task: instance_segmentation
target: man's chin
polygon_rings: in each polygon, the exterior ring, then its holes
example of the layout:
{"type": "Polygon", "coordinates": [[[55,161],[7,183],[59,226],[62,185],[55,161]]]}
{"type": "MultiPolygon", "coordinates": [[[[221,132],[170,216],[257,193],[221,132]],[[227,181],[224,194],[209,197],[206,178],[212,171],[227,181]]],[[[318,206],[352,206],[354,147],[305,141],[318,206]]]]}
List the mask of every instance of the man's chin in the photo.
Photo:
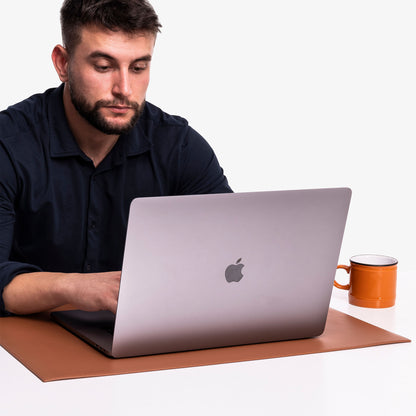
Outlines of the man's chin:
{"type": "Polygon", "coordinates": [[[127,133],[132,130],[132,129],[139,119],[142,112],[144,106],[140,106],[137,110],[131,109],[124,113],[119,113],[110,111],[110,115],[108,109],[100,108],[95,114],[94,120],[91,120],[97,129],[106,134],[113,135],[118,135],[127,133]]]}
{"type": "Polygon", "coordinates": [[[111,131],[118,132],[122,133],[132,128],[131,121],[131,120],[126,121],[121,123],[119,122],[115,122],[112,120],[106,120],[103,124],[103,128],[106,130],[111,131]]]}
{"type": "Polygon", "coordinates": [[[100,131],[105,134],[112,135],[119,135],[127,133],[132,130],[132,129],[137,122],[139,118],[139,114],[135,114],[129,117],[124,116],[108,117],[104,117],[102,116],[95,119],[92,124],[96,128],[100,131]]]}
{"type": "Polygon", "coordinates": [[[125,134],[132,130],[134,126],[129,123],[124,125],[116,124],[107,123],[103,124],[94,126],[100,131],[105,134],[110,135],[118,135],[125,134]]]}

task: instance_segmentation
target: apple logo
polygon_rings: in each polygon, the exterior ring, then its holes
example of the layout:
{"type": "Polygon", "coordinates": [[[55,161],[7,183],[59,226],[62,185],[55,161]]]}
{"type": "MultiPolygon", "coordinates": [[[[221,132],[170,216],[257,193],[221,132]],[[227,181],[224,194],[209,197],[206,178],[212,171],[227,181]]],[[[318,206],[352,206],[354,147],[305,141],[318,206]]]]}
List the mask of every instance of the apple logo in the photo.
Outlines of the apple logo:
{"type": "Polygon", "coordinates": [[[241,263],[242,259],[241,258],[235,263],[237,264],[232,264],[227,267],[225,271],[225,275],[227,282],[231,283],[232,282],[238,282],[242,279],[243,275],[241,271],[244,266],[245,265],[241,263]]]}

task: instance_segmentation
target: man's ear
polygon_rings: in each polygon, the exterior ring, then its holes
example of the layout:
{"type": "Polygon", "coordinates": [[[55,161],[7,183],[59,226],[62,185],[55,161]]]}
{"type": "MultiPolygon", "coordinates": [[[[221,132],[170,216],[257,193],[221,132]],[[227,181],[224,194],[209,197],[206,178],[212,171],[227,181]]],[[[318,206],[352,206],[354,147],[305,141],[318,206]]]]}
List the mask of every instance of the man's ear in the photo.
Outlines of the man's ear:
{"type": "Polygon", "coordinates": [[[52,60],[56,71],[60,79],[64,83],[68,81],[68,63],[69,59],[67,50],[61,45],[54,46],[52,53],[52,60]]]}

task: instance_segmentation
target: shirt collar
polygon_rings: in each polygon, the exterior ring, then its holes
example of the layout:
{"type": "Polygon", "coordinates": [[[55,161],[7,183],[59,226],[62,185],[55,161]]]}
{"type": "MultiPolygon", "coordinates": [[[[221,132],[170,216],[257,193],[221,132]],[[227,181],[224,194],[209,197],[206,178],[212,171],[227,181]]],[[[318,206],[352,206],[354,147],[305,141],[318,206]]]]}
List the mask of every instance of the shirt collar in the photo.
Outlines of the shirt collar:
{"type": "MultiPolygon", "coordinates": [[[[66,157],[77,156],[86,157],[78,145],[70,129],[65,113],[63,102],[63,95],[64,83],[61,86],[52,91],[48,110],[50,129],[50,147],[51,157],[66,157]]],[[[152,146],[152,141],[145,132],[145,125],[148,121],[145,116],[147,109],[147,102],[144,112],[135,127],[128,133],[120,136],[116,146],[113,150],[116,150],[115,159],[121,163],[126,157],[139,155],[149,150],[152,146]]]]}

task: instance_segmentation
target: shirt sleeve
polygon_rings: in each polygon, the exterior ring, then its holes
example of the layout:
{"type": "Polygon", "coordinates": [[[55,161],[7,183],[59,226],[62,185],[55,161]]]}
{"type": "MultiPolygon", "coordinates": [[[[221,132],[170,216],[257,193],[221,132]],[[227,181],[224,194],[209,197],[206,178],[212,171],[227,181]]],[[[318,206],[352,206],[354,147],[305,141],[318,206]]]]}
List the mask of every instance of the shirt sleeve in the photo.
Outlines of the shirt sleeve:
{"type": "Polygon", "coordinates": [[[221,167],[213,150],[204,138],[192,128],[188,126],[188,131],[182,146],[181,151],[180,188],[179,193],[184,195],[197,194],[231,193],[232,191],[221,167]]]}
{"type": "Polygon", "coordinates": [[[5,309],[3,298],[3,290],[12,280],[17,275],[24,273],[40,271],[38,266],[12,261],[10,259],[11,248],[13,243],[13,239],[15,219],[15,211],[14,207],[17,194],[18,182],[16,174],[8,154],[4,147],[0,143],[0,316],[5,316],[10,315],[5,309]]]}

